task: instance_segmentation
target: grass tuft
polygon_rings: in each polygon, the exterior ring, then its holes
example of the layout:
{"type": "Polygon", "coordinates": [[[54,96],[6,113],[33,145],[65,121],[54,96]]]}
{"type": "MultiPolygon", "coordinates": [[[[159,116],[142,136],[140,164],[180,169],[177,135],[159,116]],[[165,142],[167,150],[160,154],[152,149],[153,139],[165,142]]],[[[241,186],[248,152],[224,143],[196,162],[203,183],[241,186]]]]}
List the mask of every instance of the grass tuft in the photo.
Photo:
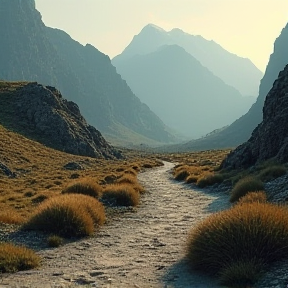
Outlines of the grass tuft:
{"type": "Polygon", "coordinates": [[[62,194],[70,193],[77,194],[81,194],[93,197],[97,199],[99,199],[101,196],[102,190],[103,190],[101,186],[96,183],[91,179],[83,179],[83,180],[76,182],[66,187],[62,192],[62,194]]]}
{"type": "Polygon", "coordinates": [[[239,199],[237,204],[252,203],[256,202],[261,203],[266,203],[267,201],[267,196],[265,192],[263,191],[258,191],[256,192],[250,192],[244,196],[239,199]]]}
{"type": "Polygon", "coordinates": [[[98,200],[86,195],[74,194],[64,195],[54,197],[46,201],[39,206],[35,214],[24,224],[23,228],[27,230],[40,230],[58,234],[65,237],[82,236],[87,236],[93,234],[95,230],[93,225],[102,225],[105,221],[105,213],[103,205],[98,200]]]}
{"type": "Polygon", "coordinates": [[[223,175],[219,174],[208,174],[198,179],[196,184],[197,184],[198,187],[202,188],[213,185],[218,183],[222,183],[224,180],[224,179],[223,175]]]}
{"type": "Polygon", "coordinates": [[[254,275],[253,282],[257,277],[259,269],[276,261],[288,257],[288,210],[287,208],[265,203],[256,203],[236,205],[232,208],[212,215],[196,226],[189,234],[187,245],[187,256],[192,267],[218,276],[223,279],[231,278],[232,283],[234,278],[238,281],[246,280],[250,278],[254,275]],[[254,271],[252,276],[247,276],[248,270],[253,271],[254,271]],[[262,263],[259,267],[253,262],[262,263]],[[249,264],[250,268],[242,267],[249,264]],[[253,270],[250,266],[254,266],[253,270]]]}
{"type": "Polygon", "coordinates": [[[22,246],[16,246],[10,243],[0,243],[0,272],[5,273],[13,273],[18,271],[27,270],[38,267],[40,263],[40,258],[34,251],[22,246]]]}
{"type": "Polygon", "coordinates": [[[103,192],[102,199],[101,199],[106,205],[113,206],[136,206],[139,204],[140,196],[139,192],[135,191],[131,185],[123,184],[113,184],[106,187],[103,192]]]}
{"type": "Polygon", "coordinates": [[[233,203],[237,201],[242,197],[244,196],[249,192],[261,191],[264,190],[264,185],[262,181],[256,178],[254,178],[250,176],[249,176],[239,180],[233,188],[230,194],[230,202],[233,203]]]}
{"type": "Polygon", "coordinates": [[[287,172],[287,170],[285,166],[281,165],[271,165],[273,166],[269,166],[260,172],[258,178],[265,182],[270,181],[277,178],[282,176],[286,174],[287,172]]]}

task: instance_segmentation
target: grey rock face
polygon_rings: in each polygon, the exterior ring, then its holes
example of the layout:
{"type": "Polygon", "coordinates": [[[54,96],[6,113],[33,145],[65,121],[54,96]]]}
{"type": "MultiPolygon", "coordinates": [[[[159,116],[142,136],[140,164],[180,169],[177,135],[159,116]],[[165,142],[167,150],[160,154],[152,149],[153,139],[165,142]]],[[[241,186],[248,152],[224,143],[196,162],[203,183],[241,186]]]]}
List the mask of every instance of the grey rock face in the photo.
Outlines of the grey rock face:
{"type": "Polygon", "coordinates": [[[26,85],[16,90],[13,100],[14,119],[15,125],[14,129],[28,137],[36,140],[48,146],[68,153],[99,158],[113,158],[121,155],[105,141],[100,132],[88,124],[82,116],[78,107],[74,102],[68,101],[62,97],[61,93],[53,87],[41,85],[35,82],[26,85]]]}
{"type": "Polygon", "coordinates": [[[280,74],[278,78],[274,83],[273,87],[268,94],[265,101],[263,111],[263,120],[254,130],[250,139],[245,143],[241,145],[235,150],[231,152],[222,164],[222,167],[237,168],[248,167],[255,164],[272,158],[281,163],[288,162],[288,125],[287,127],[288,119],[288,64],[280,74]]]}

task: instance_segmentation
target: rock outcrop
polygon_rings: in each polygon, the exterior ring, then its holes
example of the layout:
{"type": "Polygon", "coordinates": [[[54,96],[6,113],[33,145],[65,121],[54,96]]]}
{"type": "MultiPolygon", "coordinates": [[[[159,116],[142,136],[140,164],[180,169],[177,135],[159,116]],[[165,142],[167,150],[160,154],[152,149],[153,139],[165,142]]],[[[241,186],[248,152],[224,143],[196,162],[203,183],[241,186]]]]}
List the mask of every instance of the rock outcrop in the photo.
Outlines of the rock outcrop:
{"type": "Polygon", "coordinates": [[[9,83],[5,86],[2,81],[0,88],[0,96],[2,103],[1,107],[2,111],[0,115],[0,124],[29,138],[37,141],[49,147],[65,152],[73,154],[99,158],[113,158],[121,156],[119,152],[109,145],[98,130],[88,124],[80,113],[78,106],[74,102],[64,99],[61,94],[56,88],[49,86],[44,86],[35,82],[19,84],[16,90],[9,88],[9,83]]]}
{"type": "Polygon", "coordinates": [[[250,139],[229,154],[223,162],[221,166],[224,168],[246,168],[266,160],[272,159],[278,162],[283,163],[288,162],[288,125],[287,127],[288,119],[288,64],[280,74],[278,78],[274,83],[273,87],[268,94],[265,101],[263,111],[263,120],[254,130],[250,139]]]}

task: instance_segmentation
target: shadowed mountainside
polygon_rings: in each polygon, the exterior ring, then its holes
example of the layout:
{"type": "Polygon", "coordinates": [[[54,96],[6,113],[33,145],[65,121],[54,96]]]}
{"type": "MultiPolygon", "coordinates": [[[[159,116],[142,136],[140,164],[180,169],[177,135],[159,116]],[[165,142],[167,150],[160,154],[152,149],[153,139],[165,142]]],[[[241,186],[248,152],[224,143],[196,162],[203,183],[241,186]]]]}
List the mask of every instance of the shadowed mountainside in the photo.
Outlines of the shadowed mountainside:
{"type": "Polygon", "coordinates": [[[274,83],[273,87],[268,94],[265,101],[263,111],[263,120],[254,130],[250,139],[229,154],[222,164],[222,168],[246,168],[260,162],[271,159],[271,158],[281,163],[288,162],[288,140],[287,142],[288,130],[287,126],[288,118],[288,64],[285,69],[280,73],[278,78],[274,83]]]}
{"type": "Polygon", "coordinates": [[[91,45],[81,45],[64,32],[56,29],[47,28],[42,22],[40,13],[35,8],[35,0],[24,1],[16,0],[2,0],[0,8],[0,35],[1,39],[0,56],[1,69],[0,74],[0,79],[12,81],[33,81],[57,87],[65,97],[77,103],[88,122],[94,126],[107,136],[114,140],[120,140],[126,143],[130,142],[137,143],[165,143],[175,141],[175,137],[171,134],[161,120],[144,104],[134,95],[126,83],[117,73],[109,58],[91,45]]]}

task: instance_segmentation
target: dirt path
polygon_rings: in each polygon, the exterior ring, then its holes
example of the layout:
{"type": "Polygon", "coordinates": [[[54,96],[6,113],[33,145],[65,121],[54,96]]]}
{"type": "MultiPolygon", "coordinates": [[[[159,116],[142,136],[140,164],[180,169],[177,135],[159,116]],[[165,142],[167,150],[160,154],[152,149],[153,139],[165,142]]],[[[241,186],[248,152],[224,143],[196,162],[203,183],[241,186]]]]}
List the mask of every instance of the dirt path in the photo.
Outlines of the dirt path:
{"type": "Polygon", "coordinates": [[[127,212],[110,222],[100,230],[97,236],[70,243],[56,249],[46,249],[38,251],[44,260],[40,269],[22,272],[11,275],[4,275],[0,281],[0,287],[69,287],[76,284],[80,285],[89,284],[93,287],[105,287],[115,288],[126,287],[185,288],[190,287],[197,288],[219,288],[216,283],[206,277],[190,273],[183,259],[184,253],[184,246],[188,231],[197,222],[211,213],[223,208],[223,203],[227,203],[227,198],[222,195],[213,195],[189,189],[188,186],[171,180],[169,171],[174,165],[166,162],[163,167],[148,171],[139,175],[139,179],[148,192],[143,196],[141,204],[136,210],[127,212]]]}

